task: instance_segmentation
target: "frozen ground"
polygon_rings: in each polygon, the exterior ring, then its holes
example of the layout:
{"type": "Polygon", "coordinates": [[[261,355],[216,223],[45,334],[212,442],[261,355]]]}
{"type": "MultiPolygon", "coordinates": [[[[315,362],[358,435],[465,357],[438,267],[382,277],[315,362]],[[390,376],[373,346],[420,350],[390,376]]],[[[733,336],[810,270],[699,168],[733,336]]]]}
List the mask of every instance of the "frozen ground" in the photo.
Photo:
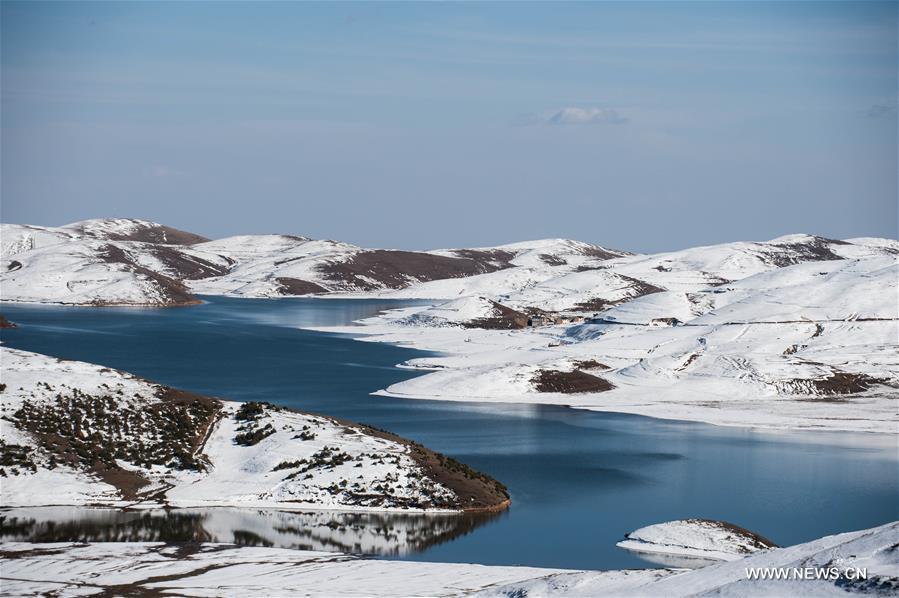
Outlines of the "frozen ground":
{"type": "Polygon", "coordinates": [[[344,554],[243,547],[217,544],[181,545],[154,543],[43,544],[5,543],[0,547],[1,594],[7,596],[69,596],[143,594],[193,596],[463,596],[467,595],[519,597],[532,596],[803,596],[894,595],[899,588],[899,522],[876,528],[832,536],[787,548],[767,550],[736,560],[695,570],[663,569],[613,571],[572,571],[530,568],[372,560],[344,554]],[[750,569],[782,567],[790,579],[763,580],[746,578],[750,569]],[[855,580],[854,571],[864,567],[867,579],[855,580]],[[807,574],[813,579],[796,579],[807,574]]]}

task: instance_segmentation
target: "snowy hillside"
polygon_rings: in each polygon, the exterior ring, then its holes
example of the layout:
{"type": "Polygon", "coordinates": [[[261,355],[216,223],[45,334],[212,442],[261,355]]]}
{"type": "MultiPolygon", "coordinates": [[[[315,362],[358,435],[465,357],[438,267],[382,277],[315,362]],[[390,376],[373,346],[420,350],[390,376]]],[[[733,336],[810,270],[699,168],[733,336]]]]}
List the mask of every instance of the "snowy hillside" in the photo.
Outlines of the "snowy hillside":
{"type": "MultiPolygon", "coordinates": [[[[461,298],[431,307],[404,308],[366,321],[366,340],[403,343],[444,354],[411,361],[410,366],[438,371],[391,386],[385,393],[410,398],[548,403],[722,424],[768,427],[839,429],[896,433],[899,417],[894,406],[899,394],[899,262],[893,252],[896,242],[868,242],[863,246],[835,244],[833,250],[859,257],[808,262],[799,259],[806,253],[795,251],[792,265],[764,267],[754,248],[748,275],[728,283],[687,287],[681,278],[678,290],[658,290],[623,300],[616,263],[649,259],[642,256],[609,261],[609,268],[566,275],[506,296],[461,298]],[[586,284],[568,284],[588,274],[593,283],[605,283],[604,296],[612,305],[581,322],[551,319],[562,324],[498,331],[473,328],[482,312],[474,308],[496,300],[509,309],[533,310],[535,304],[547,308],[569,295],[582,300],[586,284]]],[[[666,269],[678,271],[673,259],[665,257],[666,269]]]]}
{"type": "Polygon", "coordinates": [[[183,305],[197,302],[183,283],[191,278],[223,274],[230,265],[227,259],[220,256],[197,252],[190,245],[207,240],[200,236],[150,222],[130,219],[86,220],[58,228],[12,225],[0,225],[0,244],[2,248],[0,272],[0,300],[81,305],[183,305]]]}
{"type": "Polygon", "coordinates": [[[894,595],[899,587],[899,522],[875,528],[830,536],[795,546],[765,551],[737,560],[694,570],[662,569],[607,571],[573,571],[519,567],[379,560],[330,552],[315,552],[221,544],[105,543],[84,544],[68,543],[49,544],[3,543],[2,583],[5,594],[36,597],[51,590],[55,596],[176,594],[183,596],[250,596],[273,595],[342,596],[488,596],[492,597],[563,596],[797,596],[894,595]],[[747,571],[776,567],[787,579],[749,579],[747,571]],[[865,569],[866,579],[858,579],[858,570],[865,569]]]}
{"type": "Polygon", "coordinates": [[[224,506],[391,510],[492,510],[508,505],[503,485],[450,459],[392,435],[360,425],[257,403],[235,403],[199,396],[147,382],[124,373],[81,362],[65,361],[3,347],[2,417],[0,424],[2,494],[3,506],[100,504],[116,506],[224,506]]]}
{"type": "Polygon", "coordinates": [[[196,293],[264,297],[338,294],[345,297],[427,298],[434,304],[391,312],[366,323],[369,340],[400,342],[443,353],[406,365],[439,371],[391,386],[386,392],[397,396],[454,400],[537,402],[738,425],[864,430],[896,433],[895,401],[899,393],[899,240],[863,238],[844,241],[795,234],[765,242],[736,242],[652,255],[635,255],[564,239],[551,239],[482,248],[418,252],[372,249],[287,235],[241,236],[212,241],[156,224],[131,220],[98,220],[56,228],[4,225],[1,233],[5,270],[0,275],[0,296],[4,300],[96,305],[185,305],[196,301],[196,293]]]}
{"type": "Polygon", "coordinates": [[[436,281],[445,283],[503,272],[511,274],[494,278],[490,293],[509,288],[509,279],[543,278],[625,254],[574,241],[552,240],[507,245],[494,248],[458,249],[424,252],[363,248],[335,241],[316,240],[294,235],[245,235],[210,241],[200,236],[147,221],[128,219],[110,219],[79,222],[57,228],[6,224],[0,230],[3,263],[0,267],[1,300],[82,305],[184,305],[197,301],[192,294],[274,297],[338,293],[349,294],[376,294],[436,281]]]}

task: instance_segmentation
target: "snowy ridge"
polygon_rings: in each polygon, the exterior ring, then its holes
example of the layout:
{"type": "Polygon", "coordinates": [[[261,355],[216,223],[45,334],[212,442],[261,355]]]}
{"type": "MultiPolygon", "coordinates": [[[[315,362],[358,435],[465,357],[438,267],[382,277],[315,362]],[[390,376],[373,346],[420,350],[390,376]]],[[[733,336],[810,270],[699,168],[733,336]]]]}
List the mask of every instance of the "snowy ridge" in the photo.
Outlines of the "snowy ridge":
{"type": "Polygon", "coordinates": [[[150,508],[162,505],[178,507],[227,506],[353,510],[430,510],[445,511],[501,509],[509,503],[501,484],[424,448],[387,433],[360,425],[257,403],[237,403],[211,399],[160,386],[120,372],[81,362],[63,361],[2,346],[3,379],[0,439],[3,506],[80,505],[93,504],[150,508]]]}
{"type": "MultiPolygon", "coordinates": [[[[359,295],[379,294],[434,281],[462,280],[507,270],[520,278],[523,272],[533,272],[534,280],[541,280],[558,273],[626,254],[579,242],[557,239],[514,244],[492,248],[458,249],[424,252],[363,248],[341,242],[290,235],[242,235],[211,241],[201,236],[143,220],[127,219],[101,219],[79,222],[56,228],[5,224],[0,231],[4,264],[0,266],[1,300],[82,305],[183,305],[197,301],[190,293],[253,297],[275,297],[337,293],[359,295]]],[[[498,276],[493,287],[509,288],[509,282],[498,276]]]]}
{"type": "Polygon", "coordinates": [[[602,596],[784,596],[788,595],[845,596],[847,592],[860,595],[893,595],[899,586],[899,522],[878,527],[831,536],[787,548],[767,550],[741,559],[690,571],[667,569],[608,571],[573,571],[518,567],[374,560],[334,553],[210,544],[181,546],[152,543],[41,544],[3,543],[3,592],[29,597],[51,591],[58,596],[163,592],[186,596],[256,596],[263,595],[358,596],[602,596]],[[809,567],[837,573],[831,577],[768,580],[748,579],[747,569],[782,567],[789,573],[809,567]],[[866,568],[867,580],[858,580],[846,574],[847,569],[866,568]],[[88,577],[92,585],[81,583],[88,577]]]}

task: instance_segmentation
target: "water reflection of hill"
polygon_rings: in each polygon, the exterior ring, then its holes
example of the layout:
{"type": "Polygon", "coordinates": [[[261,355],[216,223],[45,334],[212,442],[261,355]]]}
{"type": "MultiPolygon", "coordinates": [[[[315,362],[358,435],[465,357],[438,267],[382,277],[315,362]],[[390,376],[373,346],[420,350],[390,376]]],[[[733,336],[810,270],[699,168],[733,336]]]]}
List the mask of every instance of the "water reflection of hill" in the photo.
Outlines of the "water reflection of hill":
{"type": "Polygon", "coordinates": [[[11,509],[0,512],[0,540],[40,542],[127,542],[136,541],[183,542],[216,542],[324,551],[385,555],[398,555],[420,551],[466,534],[503,514],[427,514],[339,512],[335,511],[305,512],[228,508],[130,511],[95,508],[48,507],[11,509]]]}

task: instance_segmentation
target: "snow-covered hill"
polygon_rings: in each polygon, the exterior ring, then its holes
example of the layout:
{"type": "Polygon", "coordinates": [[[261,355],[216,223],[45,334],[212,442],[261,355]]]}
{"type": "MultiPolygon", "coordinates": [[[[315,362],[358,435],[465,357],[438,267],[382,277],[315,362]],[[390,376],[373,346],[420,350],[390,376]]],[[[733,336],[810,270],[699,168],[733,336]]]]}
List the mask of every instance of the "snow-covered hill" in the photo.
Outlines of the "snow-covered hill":
{"type": "MultiPolygon", "coordinates": [[[[147,221],[128,219],[82,221],[58,228],[4,224],[0,230],[3,263],[0,267],[0,296],[1,300],[82,305],[186,305],[196,301],[193,294],[274,297],[335,293],[358,294],[382,293],[434,281],[443,282],[485,276],[502,271],[519,273],[530,272],[541,278],[626,254],[574,241],[548,240],[489,248],[458,249],[423,252],[363,248],[344,243],[292,235],[245,235],[210,241],[200,236],[147,221]]],[[[494,278],[496,290],[509,288],[505,277],[494,278]]]]}
{"type": "Polygon", "coordinates": [[[129,219],[86,220],[57,228],[6,224],[0,225],[0,260],[0,300],[81,305],[183,305],[197,302],[183,282],[193,278],[220,275],[226,272],[230,266],[228,259],[221,256],[196,251],[192,245],[207,240],[203,237],[147,221],[129,219]]]}
{"type": "Polygon", "coordinates": [[[452,460],[390,434],[361,425],[257,403],[234,403],[190,394],[87,363],[59,360],[2,346],[3,385],[0,389],[0,493],[4,507],[97,504],[116,506],[227,506],[367,510],[496,510],[508,504],[503,485],[452,460]]]}
{"type": "Polygon", "coordinates": [[[896,432],[899,381],[899,240],[862,238],[843,241],[795,234],[765,242],[736,242],[652,255],[636,255],[559,238],[490,247],[419,252],[371,249],[289,235],[238,236],[214,241],[144,221],[102,219],[55,228],[8,225],[3,226],[0,295],[3,300],[103,305],[177,305],[193,303],[196,294],[272,297],[307,294],[432,299],[434,304],[389,313],[366,323],[371,338],[439,351],[444,355],[413,361],[409,366],[441,370],[385,389],[396,396],[457,400],[530,401],[729,424],[896,432]]]}
{"type": "MultiPolygon", "coordinates": [[[[595,409],[734,425],[859,430],[895,433],[899,430],[899,302],[899,262],[892,252],[897,243],[865,241],[866,245],[832,245],[853,258],[801,261],[805,252],[793,250],[796,264],[781,266],[762,261],[754,247],[748,275],[734,281],[735,269],[728,270],[729,282],[689,287],[681,278],[675,291],[658,288],[653,292],[622,299],[617,262],[632,266],[641,256],[607,261],[608,268],[565,275],[505,296],[460,298],[437,306],[401,309],[366,321],[367,340],[403,343],[443,354],[413,361],[408,365],[438,371],[391,386],[385,393],[397,396],[433,399],[553,403],[595,409]],[[585,298],[580,286],[565,284],[588,274],[594,283],[607,283],[602,292],[611,305],[580,322],[502,331],[471,329],[483,310],[494,301],[526,312],[570,297],[585,298]]],[[[666,268],[676,272],[676,264],[665,257],[666,268]]],[[[665,271],[650,284],[664,284],[665,271]]]]}
{"type": "Polygon", "coordinates": [[[61,596],[173,594],[183,596],[255,596],[286,595],[323,596],[473,596],[507,597],[548,596],[775,596],[892,596],[899,590],[899,522],[879,527],[831,536],[786,548],[767,550],[736,560],[693,570],[666,569],[581,571],[520,567],[377,560],[343,554],[221,544],[169,545],[161,543],[59,543],[53,544],[3,543],[2,587],[6,594],[20,596],[54,595],[61,596]],[[764,568],[782,578],[761,580],[756,573],[764,568]]]}

